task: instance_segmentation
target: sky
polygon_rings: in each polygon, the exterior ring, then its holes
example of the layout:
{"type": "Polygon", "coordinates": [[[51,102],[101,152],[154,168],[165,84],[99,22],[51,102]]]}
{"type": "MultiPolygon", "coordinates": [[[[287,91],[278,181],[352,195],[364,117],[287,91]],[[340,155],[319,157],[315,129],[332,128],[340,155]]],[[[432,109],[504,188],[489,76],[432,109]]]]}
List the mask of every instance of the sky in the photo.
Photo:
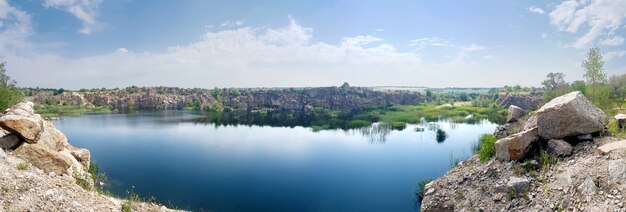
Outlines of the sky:
{"type": "Polygon", "coordinates": [[[283,87],[338,86],[345,82],[359,86],[493,87],[508,85],[539,86],[549,72],[563,72],[567,81],[581,80],[583,75],[581,61],[590,47],[596,46],[600,48],[606,62],[604,68],[607,75],[626,73],[626,49],[624,42],[626,34],[626,0],[567,0],[563,1],[527,0],[430,1],[316,0],[291,1],[287,0],[260,1],[164,0],[0,0],[0,61],[6,61],[7,72],[22,87],[43,87],[68,89],[139,86],[216,87],[283,87]]]}

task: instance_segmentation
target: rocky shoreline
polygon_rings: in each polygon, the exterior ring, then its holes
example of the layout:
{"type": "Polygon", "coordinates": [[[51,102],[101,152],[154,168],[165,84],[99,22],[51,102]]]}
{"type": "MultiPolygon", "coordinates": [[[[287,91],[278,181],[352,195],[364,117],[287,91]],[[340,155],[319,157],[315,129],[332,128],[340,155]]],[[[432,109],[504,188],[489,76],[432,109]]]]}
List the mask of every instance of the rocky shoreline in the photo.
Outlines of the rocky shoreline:
{"type": "MultiPolygon", "coordinates": [[[[515,108],[509,109],[509,123],[499,127],[494,134],[500,139],[495,143],[496,149],[495,157],[483,164],[476,155],[460,163],[440,178],[425,185],[421,211],[626,211],[626,140],[612,137],[607,132],[605,127],[608,123],[609,117],[591,103],[579,92],[572,92],[551,101],[537,111],[526,114],[515,108]]],[[[615,116],[618,124],[623,123],[625,116],[615,116]]]]}
{"type": "MultiPolygon", "coordinates": [[[[33,111],[33,102],[24,102],[6,110],[0,117],[0,211],[121,211],[123,204],[128,201],[108,196],[94,190],[94,183],[88,170],[90,163],[90,150],[73,147],[68,141],[64,134],[33,111]]],[[[130,205],[134,211],[174,211],[153,203],[136,202],[130,205]]]]}

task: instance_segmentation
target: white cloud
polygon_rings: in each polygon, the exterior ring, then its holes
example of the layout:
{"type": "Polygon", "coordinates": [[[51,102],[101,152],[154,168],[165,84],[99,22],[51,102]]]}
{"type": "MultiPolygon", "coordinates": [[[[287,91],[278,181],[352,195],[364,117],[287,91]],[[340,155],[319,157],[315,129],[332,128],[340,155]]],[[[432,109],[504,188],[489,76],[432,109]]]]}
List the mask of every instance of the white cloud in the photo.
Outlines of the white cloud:
{"type": "Polygon", "coordinates": [[[31,25],[31,16],[27,13],[12,6],[5,0],[0,0],[0,55],[6,55],[10,52],[18,52],[23,51],[32,47],[25,39],[33,33],[31,25]]]}
{"type": "Polygon", "coordinates": [[[616,0],[567,0],[556,6],[554,10],[549,14],[551,24],[557,26],[559,30],[571,33],[576,33],[585,23],[588,28],[586,33],[571,45],[575,48],[584,48],[588,46],[597,38],[602,35],[608,34],[609,35],[614,34],[617,29],[622,25],[623,21],[626,17],[626,1],[616,0]]]}
{"type": "Polygon", "coordinates": [[[548,35],[546,34],[548,33],[541,33],[541,38],[545,39],[545,37],[546,39],[548,35]]]}
{"type": "Polygon", "coordinates": [[[611,46],[618,46],[623,44],[624,42],[624,38],[620,36],[614,36],[614,37],[606,39],[601,42],[602,45],[611,46]]]}
{"type": "Polygon", "coordinates": [[[486,49],[484,46],[476,45],[477,44],[472,44],[469,46],[461,49],[464,51],[478,51],[486,49]]]}
{"type": "Polygon", "coordinates": [[[77,32],[84,34],[90,34],[95,31],[98,31],[104,28],[105,24],[101,23],[96,20],[97,10],[102,0],[44,0],[43,6],[47,8],[53,8],[63,10],[70,13],[82,22],[83,27],[77,32]]]}
{"type": "Polygon", "coordinates": [[[620,58],[626,55],[626,51],[612,51],[604,54],[604,58],[607,62],[612,60],[616,58],[620,58]]]}
{"type": "Polygon", "coordinates": [[[535,6],[530,6],[532,7],[528,7],[527,10],[534,13],[541,14],[545,14],[545,11],[544,10],[540,8],[535,6]]]}
{"type": "Polygon", "coordinates": [[[422,38],[411,40],[409,42],[409,46],[412,47],[417,47],[417,49],[420,49],[425,48],[429,46],[436,46],[449,47],[453,47],[454,45],[448,40],[437,37],[424,37],[426,38],[422,38]]]}
{"type": "Polygon", "coordinates": [[[244,22],[240,20],[238,21],[230,21],[228,20],[224,22],[219,26],[223,28],[226,27],[239,27],[243,25],[244,23],[244,22]]]}

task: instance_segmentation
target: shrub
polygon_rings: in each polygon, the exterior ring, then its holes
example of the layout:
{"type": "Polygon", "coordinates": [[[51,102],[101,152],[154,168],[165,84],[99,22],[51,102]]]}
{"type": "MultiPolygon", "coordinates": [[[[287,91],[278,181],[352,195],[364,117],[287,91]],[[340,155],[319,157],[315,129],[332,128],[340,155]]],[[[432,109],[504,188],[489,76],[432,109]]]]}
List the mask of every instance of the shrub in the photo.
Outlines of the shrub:
{"type": "Polygon", "coordinates": [[[484,162],[489,160],[494,156],[496,152],[495,147],[496,137],[490,134],[482,134],[479,140],[479,146],[478,155],[479,157],[481,162],[484,162]]]}
{"type": "Polygon", "coordinates": [[[392,125],[392,129],[402,130],[406,128],[406,122],[398,121],[397,122],[393,122],[392,125]]]}
{"type": "Polygon", "coordinates": [[[17,165],[17,169],[20,170],[26,170],[24,169],[28,168],[28,163],[18,163],[17,165]]]}

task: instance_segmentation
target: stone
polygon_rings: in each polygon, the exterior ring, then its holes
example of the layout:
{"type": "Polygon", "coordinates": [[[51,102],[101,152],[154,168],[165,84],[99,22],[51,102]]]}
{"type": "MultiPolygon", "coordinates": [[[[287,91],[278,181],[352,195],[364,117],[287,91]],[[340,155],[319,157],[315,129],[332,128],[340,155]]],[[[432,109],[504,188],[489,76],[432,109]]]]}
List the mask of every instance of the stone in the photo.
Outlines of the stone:
{"type": "Polygon", "coordinates": [[[609,175],[614,179],[619,181],[626,182],[626,159],[616,159],[618,160],[613,160],[609,162],[608,169],[609,175]]]}
{"type": "Polygon", "coordinates": [[[581,135],[577,136],[577,140],[580,141],[591,141],[593,140],[593,136],[590,134],[584,134],[586,135],[581,135]]]}
{"type": "Polygon", "coordinates": [[[2,149],[0,149],[0,159],[5,159],[6,158],[6,154],[4,150],[2,149]]]}
{"type": "Polygon", "coordinates": [[[565,141],[561,139],[550,139],[547,144],[548,151],[558,156],[568,156],[572,154],[573,150],[573,146],[565,141]]]}
{"type": "Polygon", "coordinates": [[[508,190],[512,190],[518,193],[523,193],[529,191],[530,185],[530,181],[528,178],[524,178],[512,176],[509,179],[508,183],[507,181],[507,186],[508,190]]]}
{"type": "Polygon", "coordinates": [[[12,151],[19,147],[23,142],[15,135],[11,134],[7,135],[4,135],[6,136],[0,138],[0,148],[6,151],[12,151]]]}
{"type": "Polygon", "coordinates": [[[622,149],[626,149],[626,140],[621,140],[619,141],[611,142],[598,147],[598,151],[599,149],[601,153],[606,154],[612,151],[622,149]]]}
{"type": "Polygon", "coordinates": [[[537,125],[539,130],[538,135],[545,139],[562,138],[570,136],[575,136],[594,133],[603,130],[608,123],[608,117],[603,111],[596,107],[579,91],[575,91],[556,98],[547,103],[537,111],[537,125]]]}
{"type": "Polygon", "coordinates": [[[78,148],[74,150],[72,150],[70,151],[71,155],[79,162],[85,167],[88,168],[90,164],[90,151],[87,149],[78,148]]]}
{"type": "Polygon", "coordinates": [[[537,116],[535,115],[531,115],[533,116],[529,117],[523,128],[523,130],[526,130],[531,129],[535,127],[537,127],[537,116]]]}
{"type": "Polygon", "coordinates": [[[5,115],[10,115],[27,116],[25,117],[31,116],[35,114],[35,112],[33,108],[34,107],[34,103],[29,101],[30,102],[23,102],[19,103],[12,107],[6,110],[5,115]]]}
{"type": "Polygon", "coordinates": [[[507,161],[510,160],[519,160],[524,158],[532,146],[538,139],[537,132],[538,134],[538,128],[533,128],[499,140],[495,142],[496,150],[496,158],[507,161]]]}
{"type": "Polygon", "coordinates": [[[594,179],[588,178],[584,180],[583,183],[578,186],[577,189],[580,193],[586,196],[590,196],[596,193],[597,188],[593,180],[594,179]]]}
{"type": "Polygon", "coordinates": [[[616,119],[619,129],[620,128],[626,128],[626,114],[618,114],[613,117],[616,119]]]}
{"type": "Polygon", "coordinates": [[[511,105],[510,107],[509,105],[508,111],[507,122],[509,123],[513,122],[518,121],[518,119],[525,115],[525,111],[521,108],[517,106],[513,105],[511,105]]]}
{"type": "Polygon", "coordinates": [[[41,133],[43,130],[43,119],[38,119],[32,116],[28,117],[16,115],[4,115],[0,117],[0,127],[1,127],[10,132],[17,135],[22,138],[29,143],[35,143],[39,140],[41,133]]]}
{"type": "Polygon", "coordinates": [[[37,144],[24,143],[12,153],[14,156],[22,159],[47,172],[53,172],[57,174],[70,174],[69,169],[72,165],[72,161],[65,156],[44,146],[37,144]]]}
{"type": "Polygon", "coordinates": [[[68,140],[64,134],[59,130],[54,127],[50,122],[46,121],[44,121],[44,129],[37,143],[41,144],[57,151],[61,151],[70,147],[68,140]]]}

